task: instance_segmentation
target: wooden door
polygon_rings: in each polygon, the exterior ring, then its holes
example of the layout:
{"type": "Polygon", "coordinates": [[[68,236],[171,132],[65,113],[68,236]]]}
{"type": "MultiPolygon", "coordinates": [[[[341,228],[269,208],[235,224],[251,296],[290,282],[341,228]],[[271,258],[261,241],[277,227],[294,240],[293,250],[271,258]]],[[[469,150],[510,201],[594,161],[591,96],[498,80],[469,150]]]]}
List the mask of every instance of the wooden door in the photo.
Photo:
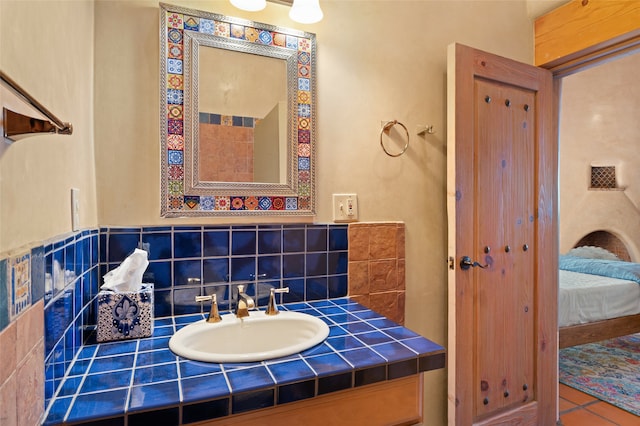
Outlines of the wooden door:
{"type": "Polygon", "coordinates": [[[464,426],[475,424],[554,425],[557,418],[557,171],[552,74],[548,71],[459,45],[451,45],[449,51],[448,195],[449,237],[449,423],[464,426]]]}

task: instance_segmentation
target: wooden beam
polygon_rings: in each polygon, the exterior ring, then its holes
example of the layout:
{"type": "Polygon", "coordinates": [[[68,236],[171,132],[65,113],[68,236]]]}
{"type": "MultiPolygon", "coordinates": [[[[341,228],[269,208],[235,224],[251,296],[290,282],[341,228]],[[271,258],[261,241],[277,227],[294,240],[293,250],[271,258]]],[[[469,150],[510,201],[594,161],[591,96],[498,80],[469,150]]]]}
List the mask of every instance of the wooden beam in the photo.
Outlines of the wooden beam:
{"type": "Polygon", "coordinates": [[[535,65],[547,68],[554,68],[560,64],[590,55],[631,39],[640,39],[640,1],[634,0],[574,0],[536,19],[535,24],[535,65]]]}

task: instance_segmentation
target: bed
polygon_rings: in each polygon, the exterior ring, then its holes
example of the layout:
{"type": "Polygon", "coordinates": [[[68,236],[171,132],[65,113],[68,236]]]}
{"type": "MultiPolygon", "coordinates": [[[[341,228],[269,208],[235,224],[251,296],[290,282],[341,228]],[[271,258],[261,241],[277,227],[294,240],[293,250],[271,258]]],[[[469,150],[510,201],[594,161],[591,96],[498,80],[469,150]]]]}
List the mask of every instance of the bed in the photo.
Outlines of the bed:
{"type": "Polygon", "coordinates": [[[560,257],[559,286],[558,302],[559,310],[559,347],[562,348],[640,332],[640,264],[621,260],[610,252],[598,247],[579,247],[560,257]]]}

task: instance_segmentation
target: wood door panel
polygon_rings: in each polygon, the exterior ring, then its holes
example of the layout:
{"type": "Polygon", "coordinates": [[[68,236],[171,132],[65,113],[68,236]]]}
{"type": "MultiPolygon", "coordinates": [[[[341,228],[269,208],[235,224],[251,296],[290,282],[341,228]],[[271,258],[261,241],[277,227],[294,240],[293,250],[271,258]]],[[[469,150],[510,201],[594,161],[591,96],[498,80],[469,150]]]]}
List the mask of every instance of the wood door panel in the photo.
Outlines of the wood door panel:
{"type": "Polygon", "coordinates": [[[484,424],[554,424],[556,419],[557,345],[552,336],[556,326],[556,308],[551,304],[558,280],[553,266],[557,255],[557,242],[553,241],[554,221],[557,216],[555,184],[557,173],[551,160],[557,143],[552,137],[552,81],[550,72],[456,44],[449,49],[455,65],[449,68],[449,89],[455,99],[455,109],[448,110],[454,124],[449,126],[448,165],[449,253],[451,266],[449,276],[449,423],[459,425],[484,424]],[[481,266],[466,270],[458,266],[462,256],[469,256],[481,266]]]}
{"type": "Polygon", "coordinates": [[[474,308],[477,314],[476,327],[476,363],[474,397],[478,417],[526,403],[534,390],[532,385],[533,359],[533,309],[527,295],[532,294],[533,276],[533,257],[528,250],[532,242],[533,172],[533,127],[528,125],[535,95],[530,91],[479,79],[475,84],[475,99],[477,122],[484,124],[476,127],[474,168],[478,171],[475,180],[476,193],[482,193],[482,197],[476,197],[477,205],[475,209],[478,238],[474,256],[488,267],[475,271],[476,292],[478,296],[474,308]]]}

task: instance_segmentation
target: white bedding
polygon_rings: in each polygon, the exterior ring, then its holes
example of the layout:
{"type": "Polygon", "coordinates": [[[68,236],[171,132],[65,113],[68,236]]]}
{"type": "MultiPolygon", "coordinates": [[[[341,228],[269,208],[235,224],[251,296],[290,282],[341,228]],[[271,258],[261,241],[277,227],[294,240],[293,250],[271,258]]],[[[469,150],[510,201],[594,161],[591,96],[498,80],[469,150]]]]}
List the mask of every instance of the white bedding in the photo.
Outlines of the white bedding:
{"type": "Polygon", "coordinates": [[[628,315],[640,314],[640,285],[636,282],[568,271],[559,270],[559,327],[586,323],[628,315]]]}

